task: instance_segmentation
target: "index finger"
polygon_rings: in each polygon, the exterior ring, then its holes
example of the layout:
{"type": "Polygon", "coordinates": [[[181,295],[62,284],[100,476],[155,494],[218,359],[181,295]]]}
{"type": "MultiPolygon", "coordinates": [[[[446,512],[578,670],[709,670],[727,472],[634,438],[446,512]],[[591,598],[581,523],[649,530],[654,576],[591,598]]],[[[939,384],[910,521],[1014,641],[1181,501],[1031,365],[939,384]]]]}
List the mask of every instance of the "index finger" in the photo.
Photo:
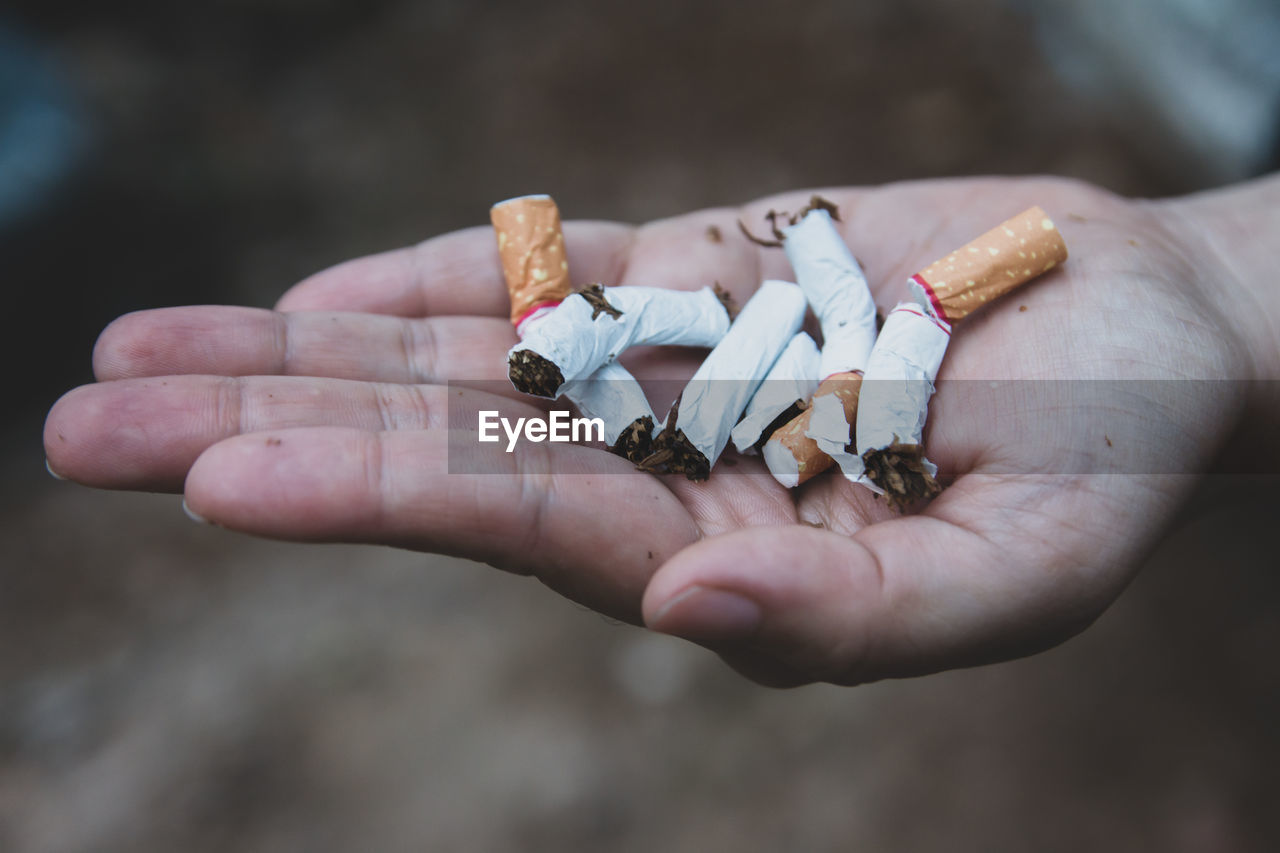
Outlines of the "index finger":
{"type": "MultiPolygon", "coordinates": [[[[710,208],[636,226],[608,222],[570,221],[563,224],[570,278],[575,286],[598,282],[608,285],[640,285],[692,290],[719,284],[743,303],[767,275],[787,276],[788,265],[782,252],[763,252],[739,233],[738,221],[758,221],[771,206],[798,207],[809,197],[801,192],[761,200],[742,208],[710,208]]],[[[287,292],[276,306],[281,311],[335,310],[419,317],[458,314],[506,317],[510,306],[492,228],[476,227],[433,238],[417,245],[349,261],[313,275],[287,292]]],[[[843,190],[841,198],[849,201],[856,193],[843,190]]]]}
{"type": "MultiPolygon", "coordinates": [[[[275,306],[282,311],[338,310],[412,317],[459,315],[506,317],[511,308],[492,229],[484,225],[453,232],[410,246],[347,261],[311,276],[287,291],[275,306]]],[[[635,228],[626,225],[606,222],[573,222],[564,224],[566,249],[574,282],[614,281],[623,269],[635,228]]]]}

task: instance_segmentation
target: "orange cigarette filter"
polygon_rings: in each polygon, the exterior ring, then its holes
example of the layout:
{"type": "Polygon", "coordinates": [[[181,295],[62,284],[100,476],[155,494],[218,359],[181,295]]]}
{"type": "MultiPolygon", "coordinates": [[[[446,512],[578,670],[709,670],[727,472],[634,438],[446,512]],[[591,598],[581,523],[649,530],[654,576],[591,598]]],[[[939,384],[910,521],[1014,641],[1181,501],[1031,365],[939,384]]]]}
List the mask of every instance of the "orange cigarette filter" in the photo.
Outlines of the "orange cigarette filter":
{"type": "MultiPolygon", "coordinates": [[[[813,410],[811,405],[778,430],[769,438],[769,443],[777,443],[787,450],[795,460],[795,471],[785,471],[783,476],[793,475],[796,482],[786,484],[792,486],[801,484],[830,467],[834,460],[819,448],[815,441],[806,435],[813,410]]],[[[860,372],[841,372],[833,375],[822,381],[813,394],[813,400],[828,394],[834,394],[841,401],[848,423],[855,422],[862,376],[860,372]]]]}
{"type": "Polygon", "coordinates": [[[1040,207],[1036,206],[1005,222],[912,276],[911,281],[922,288],[940,318],[951,323],[962,319],[982,306],[1056,266],[1067,258],[1067,248],[1053,222],[1040,207]]]}
{"type": "Polygon", "coordinates": [[[491,208],[491,221],[495,230],[504,275],[511,301],[511,322],[518,325],[521,320],[539,307],[557,304],[571,293],[570,281],[558,208],[548,195],[535,195],[521,197],[498,203],[491,208]]]}

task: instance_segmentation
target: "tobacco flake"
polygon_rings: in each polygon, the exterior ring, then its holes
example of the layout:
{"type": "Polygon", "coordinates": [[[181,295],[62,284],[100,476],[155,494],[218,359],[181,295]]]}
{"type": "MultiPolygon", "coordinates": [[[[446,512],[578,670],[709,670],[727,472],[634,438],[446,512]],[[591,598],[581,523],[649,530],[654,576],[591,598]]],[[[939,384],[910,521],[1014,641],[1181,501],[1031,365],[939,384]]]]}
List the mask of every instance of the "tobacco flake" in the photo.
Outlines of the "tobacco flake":
{"type": "Polygon", "coordinates": [[[621,318],[623,312],[608,302],[604,293],[604,286],[600,283],[592,283],[574,292],[584,298],[593,309],[592,320],[597,319],[600,314],[604,313],[615,319],[621,318]]]}
{"type": "Polygon", "coordinates": [[[791,218],[791,224],[795,224],[809,213],[815,210],[824,210],[830,215],[832,219],[838,222],[842,221],[839,213],[839,209],[837,205],[824,197],[814,194],[807,205],[791,218]]]}
{"type": "Polygon", "coordinates": [[[943,488],[924,466],[924,450],[919,444],[904,444],[895,442],[887,447],[870,449],[862,456],[867,478],[884,490],[890,507],[902,512],[918,499],[935,497],[943,488]]]}
{"type": "Polygon", "coordinates": [[[756,236],[750,231],[742,220],[738,218],[737,223],[739,228],[743,235],[751,242],[762,247],[769,248],[782,248],[783,244],[781,240],[770,241],[756,236]]]}
{"type": "Polygon", "coordinates": [[[525,393],[537,396],[551,398],[564,383],[563,374],[555,364],[532,350],[518,350],[509,356],[509,377],[514,387],[525,393]]]}
{"type": "Polygon", "coordinates": [[[638,465],[652,455],[653,435],[653,418],[647,415],[635,420],[624,429],[613,445],[609,447],[609,451],[638,465]]]}
{"type": "Polygon", "coordinates": [[[739,308],[736,304],[732,294],[717,281],[713,282],[713,292],[729,316],[731,320],[735,317],[738,312],[739,308]]]}

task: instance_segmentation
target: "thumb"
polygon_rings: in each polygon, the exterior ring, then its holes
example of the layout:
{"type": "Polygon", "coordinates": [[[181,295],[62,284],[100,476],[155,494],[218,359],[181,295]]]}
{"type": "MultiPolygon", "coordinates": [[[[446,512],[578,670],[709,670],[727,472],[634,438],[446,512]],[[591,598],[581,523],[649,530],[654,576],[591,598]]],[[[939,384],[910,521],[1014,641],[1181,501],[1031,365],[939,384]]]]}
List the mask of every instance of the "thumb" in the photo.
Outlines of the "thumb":
{"type": "Polygon", "coordinates": [[[706,645],[750,678],[776,685],[818,680],[847,685],[1011,658],[1050,647],[1084,628],[1109,603],[1121,584],[1078,582],[1083,573],[1070,570],[1061,552],[1040,553],[998,541],[937,517],[921,515],[873,524],[850,537],[803,526],[751,528],[699,541],[678,552],[651,578],[642,605],[647,626],[706,645]]]}

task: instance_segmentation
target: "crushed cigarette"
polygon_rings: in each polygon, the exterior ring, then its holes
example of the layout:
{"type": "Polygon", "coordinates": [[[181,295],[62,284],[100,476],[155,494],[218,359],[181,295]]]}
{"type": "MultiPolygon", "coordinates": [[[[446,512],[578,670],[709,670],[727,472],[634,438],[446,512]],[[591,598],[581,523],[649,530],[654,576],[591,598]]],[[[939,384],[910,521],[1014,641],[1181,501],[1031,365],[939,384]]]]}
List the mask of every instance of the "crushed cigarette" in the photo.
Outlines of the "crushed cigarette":
{"type": "Polygon", "coordinates": [[[924,455],[922,441],[928,403],[951,333],[951,326],[989,302],[1062,263],[1067,257],[1066,246],[1053,223],[1040,207],[1034,207],[999,225],[911,277],[908,286],[917,302],[900,304],[890,313],[872,352],[865,374],[854,433],[845,454],[835,456],[845,476],[887,495],[891,506],[901,509],[916,500],[937,494],[936,467],[924,455]]]}
{"type": "Polygon", "coordinates": [[[856,418],[859,383],[877,334],[876,308],[862,269],[832,222],[839,217],[816,196],[807,212],[796,223],[783,230],[783,244],[799,283],[819,321],[824,338],[818,376],[825,377],[815,392],[811,405],[773,436],[763,449],[764,460],[777,481],[788,487],[795,487],[831,466],[831,452],[841,452],[849,441],[850,425],[856,418]]]}
{"type": "Polygon", "coordinates": [[[834,456],[845,476],[888,496],[891,505],[899,509],[916,498],[937,493],[936,467],[924,457],[921,448],[928,401],[934,390],[934,381],[950,338],[950,327],[912,302],[899,304],[889,314],[868,361],[862,385],[851,446],[834,456]]]}
{"type": "Polygon", "coordinates": [[[563,396],[572,402],[584,417],[602,419],[609,451],[635,462],[650,455],[655,419],[654,415],[643,390],[632,374],[616,361],[602,366],[586,379],[568,382],[562,390],[563,396]]]}
{"type": "MultiPolygon", "coordinates": [[[[564,299],[572,294],[558,208],[549,195],[519,197],[494,205],[490,213],[496,236],[505,279],[512,302],[511,319],[521,339],[537,328],[564,299]]],[[[604,423],[606,437],[613,437],[608,449],[633,461],[649,455],[655,418],[639,382],[619,364],[611,362],[598,368],[588,379],[576,381],[562,390],[565,397],[587,418],[599,417],[604,423]]],[[[593,284],[578,292],[593,307],[593,318],[603,312],[617,319],[621,312],[607,301],[602,285],[593,284]]],[[[529,380],[558,387],[565,383],[556,366],[542,364],[526,357],[521,359],[521,371],[546,371],[546,375],[535,375],[529,380]]]]}
{"type": "Polygon", "coordinates": [[[544,397],[558,397],[562,384],[584,378],[632,346],[649,344],[711,347],[720,341],[729,328],[729,314],[711,287],[692,292],[627,285],[571,294],[523,335],[522,340],[509,351],[509,374],[513,385],[522,392],[544,397]],[[600,308],[602,300],[609,308],[600,308]]]}
{"type": "Polygon", "coordinates": [[[666,471],[685,474],[691,480],[705,480],[729,440],[732,429],[766,375],[799,330],[806,308],[805,296],[798,286],[788,282],[771,280],[764,282],[743,308],[728,331],[704,361],[680,395],[655,443],[657,451],[670,451],[665,463],[666,471]]]}

